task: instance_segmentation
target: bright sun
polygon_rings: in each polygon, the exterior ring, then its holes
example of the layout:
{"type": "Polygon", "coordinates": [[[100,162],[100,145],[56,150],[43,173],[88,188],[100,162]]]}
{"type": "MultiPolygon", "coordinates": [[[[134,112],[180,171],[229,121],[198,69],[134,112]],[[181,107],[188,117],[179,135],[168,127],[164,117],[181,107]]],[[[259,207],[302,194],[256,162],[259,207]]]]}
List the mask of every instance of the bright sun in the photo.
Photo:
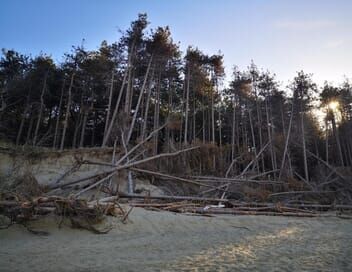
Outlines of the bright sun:
{"type": "Polygon", "coordinates": [[[329,109],[333,111],[336,111],[337,110],[339,106],[339,102],[335,101],[331,101],[328,105],[329,109]]]}
{"type": "Polygon", "coordinates": [[[334,113],[334,115],[336,123],[339,123],[341,119],[341,115],[340,110],[339,111],[340,106],[339,102],[336,100],[332,100],[328,103],[324,105],[326,106],[324,108],[318,107],[312,110],[322,128],[326,129],[325,128],[326,124],[325,122],[325,119],[330,111],[334,113]]]}

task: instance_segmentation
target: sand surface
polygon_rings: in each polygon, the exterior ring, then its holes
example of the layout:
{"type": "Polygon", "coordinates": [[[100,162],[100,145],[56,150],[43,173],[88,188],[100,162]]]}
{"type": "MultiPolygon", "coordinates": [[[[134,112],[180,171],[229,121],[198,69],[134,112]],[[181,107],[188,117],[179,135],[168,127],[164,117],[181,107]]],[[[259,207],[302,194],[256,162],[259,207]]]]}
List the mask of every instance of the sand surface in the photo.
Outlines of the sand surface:
{"type": "Polygon", "coordinates": [[[123,224],[111,216],[105,224],[115,226],[108,234],[100,235],[93,234],[85,230],[72,229],[68,227],[58,228],[54,218],[48,218],[31,225],[37,229],[49,231],[51,235],[41,236],[31,234],[21,226],[13,226],[9,229],[0,231],[0,271],[352,271],[352,221],[334,218],[298,218],[255,216],[227,216],[205,217],[150,211],[136,208],[132,211],[128,224],[123,224]]]}

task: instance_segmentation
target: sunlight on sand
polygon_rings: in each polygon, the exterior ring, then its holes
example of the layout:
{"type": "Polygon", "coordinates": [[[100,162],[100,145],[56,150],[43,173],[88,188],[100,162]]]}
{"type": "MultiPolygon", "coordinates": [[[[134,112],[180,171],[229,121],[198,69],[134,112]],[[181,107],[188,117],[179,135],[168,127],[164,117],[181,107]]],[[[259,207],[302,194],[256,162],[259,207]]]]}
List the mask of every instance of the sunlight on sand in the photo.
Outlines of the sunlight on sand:
{"type": "Polygon", "coordinates": [[[237,264],[246,265],[253,265],[258,258],[257,253],[258,250],[275,245],[279,240],[288,239],[297,235],[301,231],[296,227],[288,227],[275,234],[262,234],[251,237],[250,239],[238,244],[228,244],[202,251],[197,254],[181,260],[171,265],[171,269],[177,268],[178,270],[185,271],[203,271],[212,271],[212,269],[217,269],[224,267],[232,266],[237,264]]]}

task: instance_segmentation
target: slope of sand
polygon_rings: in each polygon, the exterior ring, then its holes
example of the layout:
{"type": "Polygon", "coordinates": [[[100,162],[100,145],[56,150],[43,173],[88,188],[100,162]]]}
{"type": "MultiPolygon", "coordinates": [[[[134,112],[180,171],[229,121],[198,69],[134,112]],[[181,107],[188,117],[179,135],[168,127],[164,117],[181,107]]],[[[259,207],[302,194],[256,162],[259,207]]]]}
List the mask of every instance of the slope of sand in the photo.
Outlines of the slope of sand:
{"type": "Polygon", "coordinates": [[[165,212],[156,212],[135,208],[130,215],[129,222],[125,225],[110,217],[105,224],[115,227],[107,234],[97,235],[84,230],[73,229],[66,227],[58,228],[54,218],[50,218],[33,223],[32,228],[49,231],[51,235],[45,236],[32,235],[21,226],[14,226],[5,230],[0,230],[0,271],[220,271],[352,271],[352,221],[333,218],[298,218],[251,216],[222,216],[210,217],[190,216],[165,212]]]}

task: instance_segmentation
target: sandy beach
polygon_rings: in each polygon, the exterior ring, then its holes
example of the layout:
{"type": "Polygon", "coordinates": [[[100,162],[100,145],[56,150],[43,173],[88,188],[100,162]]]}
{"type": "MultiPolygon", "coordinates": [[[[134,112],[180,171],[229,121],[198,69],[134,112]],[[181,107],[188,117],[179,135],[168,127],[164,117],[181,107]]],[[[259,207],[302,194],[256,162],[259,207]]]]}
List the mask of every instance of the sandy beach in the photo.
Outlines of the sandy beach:
{"type": "Polygon", "coordinates": [[[334,218],[296,218],[261,216],[226,216],[206,217],[150,211],[135,207],[130,215],[128,222],[123,224],[110,216],[101,227],[113,226],[108,234],[97,235],[85,230],[73,229],[68,226],[57,227],[57,218],[48,218],[32,223],[31,227],[49,232],[49,236],[40,236],[30,233],[22,226],[16,225],[0,232],[0,271],[352,271],[352,239],[352,221],[334,218]]]}

